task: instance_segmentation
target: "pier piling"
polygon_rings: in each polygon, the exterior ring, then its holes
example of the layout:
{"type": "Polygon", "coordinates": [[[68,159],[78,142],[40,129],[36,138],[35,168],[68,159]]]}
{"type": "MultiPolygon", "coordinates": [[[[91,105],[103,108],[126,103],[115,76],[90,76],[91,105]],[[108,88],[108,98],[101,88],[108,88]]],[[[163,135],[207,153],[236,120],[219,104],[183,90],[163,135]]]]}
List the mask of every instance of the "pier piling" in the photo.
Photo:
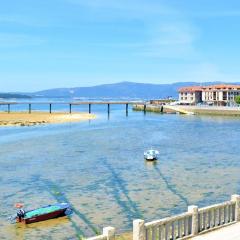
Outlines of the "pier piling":
{"type": "Polygon", "coordinates": [[[108,104],[108,116],[110,113],[110,104],[108,104]]]}
{"type": "Polygon", "coordinates": [[[29,108],[28,111],[29,109],[29,114],[31,114],[31,104],[29,104],[29,108]]]}
{"type": "Polygon", "coordinates": [[[126,116],[128,116],[128,102],[126,105],[126,116]]]}
{"type": "Polygon", "coordinates": [[[69,112],[71,115],[72,111],[72,104],[70,102],[69,107],[69,112]]]}
{"type": "Polygon", "coordinates": [[[89,104],[89,115],[91,112],[91,104],[89,104]]]}
{"type": "Polygon", "coordinates": [[[163,106],[161,106],[161,113],[163,113],[163,106]]]}
{"type": "Polygon", "coordinates": [[[146,114],[146,104],[144,104],[144,114],[146,114]]]}
{"type": "Polygon", "coordinates": [[[8,104],[8,113],[10,113],[10,104],[8,104]]]}
{"type": "Polygon", "coordinates": [[[49,107],[49,112],[51,115],[52,111],[52,104],[50,102],[49,107]]]}

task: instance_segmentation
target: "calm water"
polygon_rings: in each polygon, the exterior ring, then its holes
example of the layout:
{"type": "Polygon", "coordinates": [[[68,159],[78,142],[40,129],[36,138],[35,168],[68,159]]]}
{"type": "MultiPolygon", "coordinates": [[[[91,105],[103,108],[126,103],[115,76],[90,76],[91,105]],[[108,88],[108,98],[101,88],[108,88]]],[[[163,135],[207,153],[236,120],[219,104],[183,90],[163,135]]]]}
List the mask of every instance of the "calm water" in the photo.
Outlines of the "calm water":
{"type": "Polygon", "coordinates": [[[113,109],[109,120],[104,112],[99,111],[98,119],[90,122],[31,127],[24,127],[0,128],[0,200],[1,204],[0,215],[0,239],[75,239],[79,236],[93,236],[105,226],[111,225],[117,228],[119,233],[131,229],[132,219],[141,218],[152,220],[185,211],[188,204],[196,204],[202,206],[230,199],[231,194],[240,193],[240,150],[239,146],[240,126],[240,119],[235,118],[148,114],[144,116],[142,112],[130,112],[127,118],[123,109],[113,109]],[[5,219],[15,212],[13,205],[18,202],[23,202],[28,209],[57,202],[58,201],[68,201],[74,208],[74,213],[70,219],[64,218],[25,226],[20,224],[9,224],[5,219]],[[147,163],[143,160],[143,150],[151,146],[160,150],[161,156],[157,164],[147,163]]]}

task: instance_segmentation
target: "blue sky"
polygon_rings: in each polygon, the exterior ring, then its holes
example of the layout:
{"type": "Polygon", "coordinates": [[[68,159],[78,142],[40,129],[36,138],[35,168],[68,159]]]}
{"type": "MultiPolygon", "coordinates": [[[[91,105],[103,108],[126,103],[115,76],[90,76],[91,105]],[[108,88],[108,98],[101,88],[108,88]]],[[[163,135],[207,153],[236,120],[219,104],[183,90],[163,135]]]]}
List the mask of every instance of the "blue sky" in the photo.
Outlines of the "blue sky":
{"type": "Polygon", "coordinates": [[[125,81],[156,83],[169,83],[181,81],[220,81],[229,82],[240,81],[240,0],[103,0],[0,0],[0,80],[1,86],[0,91],[32,91],[58,87],[92,86],[104,83],[111,83],[125,81]]]}

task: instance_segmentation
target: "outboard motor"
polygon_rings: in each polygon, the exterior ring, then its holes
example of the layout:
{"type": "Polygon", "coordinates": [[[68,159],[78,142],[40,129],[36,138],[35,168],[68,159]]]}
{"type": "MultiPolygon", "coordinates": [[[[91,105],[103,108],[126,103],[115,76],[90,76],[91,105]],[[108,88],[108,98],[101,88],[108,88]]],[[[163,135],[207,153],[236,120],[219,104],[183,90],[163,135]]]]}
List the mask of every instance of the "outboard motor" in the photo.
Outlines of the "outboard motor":
{"type": "Polygon", "coordinates": [[[17,212],[17,216],[20,223],[21,222],[25,215],[25,211],[22,209],[21,209],[17,212]]]}

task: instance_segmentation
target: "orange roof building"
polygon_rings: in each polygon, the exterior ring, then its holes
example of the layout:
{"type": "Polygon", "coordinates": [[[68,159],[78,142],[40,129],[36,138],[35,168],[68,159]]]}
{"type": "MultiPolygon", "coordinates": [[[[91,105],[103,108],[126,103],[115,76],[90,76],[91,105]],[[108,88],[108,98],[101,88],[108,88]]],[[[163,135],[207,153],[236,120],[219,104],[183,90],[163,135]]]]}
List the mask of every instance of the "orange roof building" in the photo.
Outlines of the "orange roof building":
{"type": "Polygon", "coordinates": [[[183,87],[178,90],[179,94],[179,101],[184,104],[187,104],[194,105],[200,102],[202,102],[202,87],[198,86],[191,86],[187,87],[183,87]]]}
{"type": "Polygon", "coordinates": [[[178,93],[179,91],[179,100],[180,102],[193,105],[199,103],[204,102],[219,105],[226,105],[230,103],[235,101],[235,97],[239,95],[240,95],[240,85],[226,84],[217,84],[219,85],[199,86],[195,86],[183,87],[179,88],[178,93]]]}

